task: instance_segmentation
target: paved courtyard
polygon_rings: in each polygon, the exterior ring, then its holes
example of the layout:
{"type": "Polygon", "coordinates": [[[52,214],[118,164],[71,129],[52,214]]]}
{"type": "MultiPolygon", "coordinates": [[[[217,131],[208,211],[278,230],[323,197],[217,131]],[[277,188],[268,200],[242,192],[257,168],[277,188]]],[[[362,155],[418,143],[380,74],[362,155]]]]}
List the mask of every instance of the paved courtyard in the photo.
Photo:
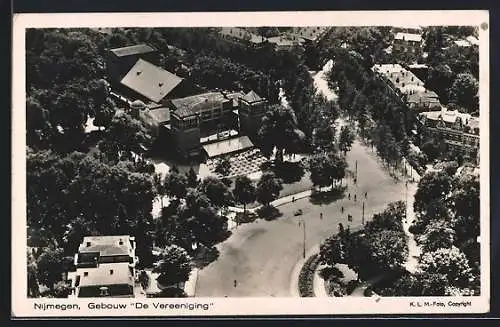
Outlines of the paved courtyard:
{"type": "Polygon", "coordinates": [[[326,204],[312,204],[308,197],[280,206],[282,217],[270,222],[261,220],[238,227],[229,239],[218,245],[220,256],[218,260],[199,271],[196,292],[196,297],[222,297],[267,296],[286,297],[291,296],[291,282],[296,265],[302,259],[303,245],[303,230],[299,223],[302,219],[306,224],[306,252],[320,244],[323,240],[337,231],[339,222],[354,228],[361,225],[362,217],[362,203],[365,202],[365,220],[369,219],[374,213],[382,211],[390,201],[405,200],[405,191],[404,182],[395,182],[380,165],[372,151],[356,142],[347,156],[350,171],[354,172],[356,160],[358,164],[357,175],[358,184],[354,186],[352,178],[347,179],[348,188],[345,198],[326,204]],[[292,215],[298,208],[303,210],[303,216],[292,215]],[[348,223],[347,214],[353,215],[353,221],[348,223]],[[347,199],[347,193],[351,193],[351,200],[347,199]],[[364,192],[368,193],[367,199],[364,199],[364,192]],[[354,202],[354,194],[358,196],[354,202]],[[343,205],[344,213],[340,213],[343,205]],[[320,213],[324,215],[320,220],[320,213]]]}

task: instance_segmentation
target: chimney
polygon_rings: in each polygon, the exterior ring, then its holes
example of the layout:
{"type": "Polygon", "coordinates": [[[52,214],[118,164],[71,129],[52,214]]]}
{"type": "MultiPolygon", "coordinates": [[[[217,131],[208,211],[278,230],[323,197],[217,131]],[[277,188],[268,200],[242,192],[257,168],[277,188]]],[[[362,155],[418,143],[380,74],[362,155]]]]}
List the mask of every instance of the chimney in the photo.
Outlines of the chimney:
{"type": "Polygon", "coordinates": [[[91,246],[91,242],[86,242],[86,246],[89,247],[91,246]]]}
{"type": "Polygon", "coordinates": [[[87,277],[88,276],[88,272],[84,272],[84,277],[87,277]]]}
{"type": "Polygon", "coordinates": [[[110,269],[110,275],[113,275],[114,272],[113,269],[110,269]]]}

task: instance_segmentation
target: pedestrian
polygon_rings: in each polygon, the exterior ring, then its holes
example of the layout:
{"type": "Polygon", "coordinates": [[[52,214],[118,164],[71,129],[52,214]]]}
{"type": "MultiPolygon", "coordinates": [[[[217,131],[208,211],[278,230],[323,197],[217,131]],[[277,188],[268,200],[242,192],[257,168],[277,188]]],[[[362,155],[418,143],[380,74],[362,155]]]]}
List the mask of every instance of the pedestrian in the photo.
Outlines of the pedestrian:
{"type": "Polygon", "coordinates": [[[357,199],[357,195],[355,193],[354,197],[354,201],[358,200],[357,199]]]}
{"type": "Polygon", "coordinates": [[[234,287],[237,287],[237,280],[234,280],[234,287]]]}
{"type": "Polygon", "coordinates": [[[344,213],[344,207],[342,205],[341,209],[341,213],[344,213]]]}
{"type": "Polygon", "coordinates": [[[365,200],[367,197],[367,192],[365,192],[365,200]]]}
{"type": "Polygon", "coordinates": [[[354,184],[357,184],[357,178],[354,178],[354,184]]]}
{"type": "Polygon", "coordinates": [[[292,202],[295,202],[295,197],[292,197],[292,202]]]}
{"type": "Polygon", "coordinates": [[[351,194],[349,192],[348,197],[349,201],[351,198],[351,194]]]}
{"type": "Polygon", "coordinates": [[[323,217],[323,213],[320,213],[320,219],[324,218],[323,217]]]}

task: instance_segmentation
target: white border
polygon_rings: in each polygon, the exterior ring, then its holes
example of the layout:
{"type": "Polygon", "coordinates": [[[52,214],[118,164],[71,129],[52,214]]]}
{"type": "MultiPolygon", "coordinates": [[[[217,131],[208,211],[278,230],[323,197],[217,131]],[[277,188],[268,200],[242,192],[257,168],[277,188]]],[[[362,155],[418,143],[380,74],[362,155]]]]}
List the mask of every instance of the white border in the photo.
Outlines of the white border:
{"type": "Polygon", "coordinates": [[[333,26],[428,25],[474,25],[489,24],[489,13],[484,11],[367,11],[345,12],[267,12],[195,13],[111,13],[43,14],[15,14],[13,21],[13,62],[12,171],[12,314],[17,317],[41,316],[45,317],[64,316],[136,316],[253,315],[354,314],[380,314],[483,313],[489,311],[490,286],[490,266],[489,163],[489,31],[480,29],[480,164],[481,182],[480,187],[481,209],[481,296],[461,298],[380,298],[377,302],[372,298],[332,298],[326,299],[306,298],[230,298],[148,299],[141,302],[150,304],[149,309],[133,309],[130,304],[135,299],[106,299],[97,303],[125,303],[128,309],[104,310],[91,310],[86,307],[90,301],[61,299],[26,299],[26,292],[26,185],[25,88],[25,28],[83,27],[192,27],[215,26],[333,26]],[[160,310],[152,308],[152,303],[213,303],[208,310],[160,310]],[[68,311],[51,310],[43,311],[33,309],[33,303],[77,303],[82,310],[68,311]],[[449,307],[411,307],[410,303],[454,301],[472,301],[472,306],[464,308],[449,307]]]}

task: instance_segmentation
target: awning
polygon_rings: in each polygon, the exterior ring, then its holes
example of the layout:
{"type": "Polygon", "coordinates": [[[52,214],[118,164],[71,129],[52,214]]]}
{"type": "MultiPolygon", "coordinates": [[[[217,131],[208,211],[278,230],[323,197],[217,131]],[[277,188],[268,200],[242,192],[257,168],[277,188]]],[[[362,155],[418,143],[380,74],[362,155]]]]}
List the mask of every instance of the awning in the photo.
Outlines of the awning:
{"type": "Polygon", "coordinates": [[[209,158],[211,158],[222,155],[236,152],[251,148],[254,146],[253,144],[247,136],[243,136],[237,138],[229,139],[214,143],[203,145],[203,149],[207,154],[209,158]]]}

